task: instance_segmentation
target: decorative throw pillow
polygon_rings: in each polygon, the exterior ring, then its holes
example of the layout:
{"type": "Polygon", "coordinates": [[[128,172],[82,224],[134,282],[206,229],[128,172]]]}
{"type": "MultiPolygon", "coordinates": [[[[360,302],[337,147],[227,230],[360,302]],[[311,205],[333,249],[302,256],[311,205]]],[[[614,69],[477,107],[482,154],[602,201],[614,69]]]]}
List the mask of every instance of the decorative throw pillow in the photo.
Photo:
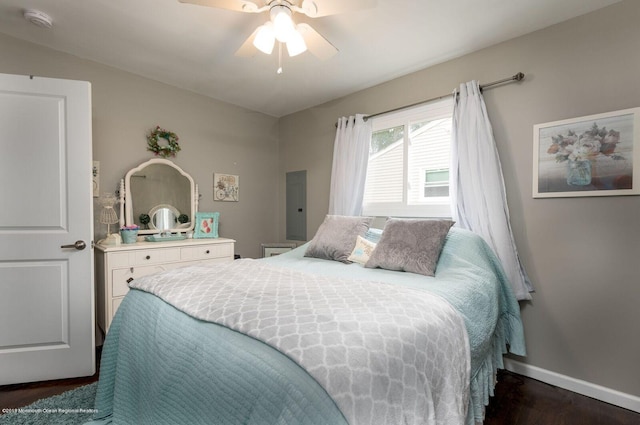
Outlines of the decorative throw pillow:
{"type": "Polygon", "coordinates": [[[436,265],[446,237],[450,228],[455,222],[447,220],[397,219],[390,219],[386,223],[381,239],[365,265],[368,268],[381,268],[391,270],[411,272],[428,276],[434,276],[436,265]]]}
{"type": "Polygon", "coordinates": [[[349,263],[348,259],[355,245],[357,236],[364,236],[373,218],[369,217],[351,216],[327,215],[307,249],[304,256],[339,261],[349,263]]]}
{"type": "Polygon", "coordinates": [[[368,240],[361,236],[357,236],[356,244],[351,254],[348,258],[349,261],[358,263],[364,265],[369,259],[371,254],[376,246],[376,244],[368,240]]]}
{"type": "Polygon", "coordinates": [[[364,238],[376,244],[378,243],[381,237],[382,233],[382,229],[373,228],[369,228],[365,234],[364,238]]]}

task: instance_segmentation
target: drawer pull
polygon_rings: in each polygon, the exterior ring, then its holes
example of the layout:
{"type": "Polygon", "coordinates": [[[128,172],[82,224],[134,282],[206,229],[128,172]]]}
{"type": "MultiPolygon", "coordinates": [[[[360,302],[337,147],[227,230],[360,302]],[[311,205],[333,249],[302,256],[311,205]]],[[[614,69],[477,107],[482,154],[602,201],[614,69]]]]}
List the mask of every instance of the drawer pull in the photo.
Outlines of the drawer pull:
{"type": "Polygon", "coordinates": [[[210,250],[206,250],[205,254],[209,254],[210,252],[210,250]]]}
{"type": "Polygon", "coordinates": [[[150,260],[151,259],[150,255],[148,255],[144,258],[147,260],[150,260]]]}
{"type": "Polygon", "coordinates": [[[127,283],[130,283],[135,279],[131,277],[126,280],[127,283]]]}

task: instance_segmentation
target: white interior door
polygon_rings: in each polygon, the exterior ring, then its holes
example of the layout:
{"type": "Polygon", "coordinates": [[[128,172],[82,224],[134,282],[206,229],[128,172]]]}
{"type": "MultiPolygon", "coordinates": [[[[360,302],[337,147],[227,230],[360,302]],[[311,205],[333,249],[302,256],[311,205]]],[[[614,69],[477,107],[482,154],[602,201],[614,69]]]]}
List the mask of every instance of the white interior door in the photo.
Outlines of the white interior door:
{"type": "Polygon", "coordinates": [[[0,385],[6,384],[93,375],[95,371],[94,348],[94,315],[92,185],[91,172],[92,158],[91,107],[90,83],[86,82],[0,74],[0,228],[0,385]]]}

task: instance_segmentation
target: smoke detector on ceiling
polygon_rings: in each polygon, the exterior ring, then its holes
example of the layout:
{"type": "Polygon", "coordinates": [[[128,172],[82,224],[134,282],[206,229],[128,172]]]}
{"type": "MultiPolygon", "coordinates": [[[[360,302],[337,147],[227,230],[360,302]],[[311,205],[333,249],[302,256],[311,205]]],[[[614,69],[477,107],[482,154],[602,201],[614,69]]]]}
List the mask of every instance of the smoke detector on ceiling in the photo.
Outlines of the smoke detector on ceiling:
{"type": "Polygon", "coordinates": [[[29,10],[25,10],[23,15],[25,19],[35,25],[43,28],[47,28],[47,29],[52,27],[52,20],[50,16],[45,13],[38,10],[30,9],[29,10]]]}

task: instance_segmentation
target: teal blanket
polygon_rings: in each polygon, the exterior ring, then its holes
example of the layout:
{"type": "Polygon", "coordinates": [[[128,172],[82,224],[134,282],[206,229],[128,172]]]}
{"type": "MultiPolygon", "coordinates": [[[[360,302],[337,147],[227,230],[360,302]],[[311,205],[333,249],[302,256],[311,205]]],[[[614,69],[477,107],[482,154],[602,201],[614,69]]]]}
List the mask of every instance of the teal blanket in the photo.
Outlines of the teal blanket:
{"type": "Polygon", "coordinates": [[[342,414],[321,386],[289,358],[263,343],[224,327],[195,319],[182,313],[153,295],[137,290],[131,290],[121,305],[112,323],[103,348],[95,408],[98,412],[90,424],[149,424],[160,425],[191,424],[244,424],[251,425],[274,424],[286,425],[307,424],[346,424],[342,414]]]}
{"type": "MultiPolygon", "coordinates": [[[[134,424],[214,423],[233,424],[347,424],[342,415],[326,392],[298,365],[274,349],[254,339],[215,324],[203,322],[179,312],[155,296],[132,289],[117,312],[104,345],[96,405],[98,412],[95,423],[134,424]]],[[[346,264],[303,257],[304,247],[264,261],[277,265],[327,275],[380,281],[427,290],[444,298],[458,311],[465,321],[471,352],[470,404],[467,424],[482,422],[485,406],[493,392],[496,369],[502,367],[502,354],[508,350],[516,355],[526,355],[519,308],[501,266],[491,250],[478,235],[454,227],[449,233],[438,263],[435,277],[375,269],[366,269],[357,264],[346,264]]]]}
{"type": "Polygon", "coordinates": [[[499,261],[487,243],[479,236],[467,230],[454,227],[450,229],[438,262],[435,277],[429,277],[416,274],[378,269],[368,269],[359,264],[354,263],[347,265],[337,262],[304,257],[304,247],[266,260],[276,265],[286,266],[313,273],[385,282],[425,290],[438,295],[447,300],[463,317],[468,333],[471,355],[470,409],[467,424],[484,421],[484,409],[493,393],[497,368],[503,368],[503,354],[507,352],[523,356],[526,352],[519,305],[512,292],[511,287],[499,261]]]}

